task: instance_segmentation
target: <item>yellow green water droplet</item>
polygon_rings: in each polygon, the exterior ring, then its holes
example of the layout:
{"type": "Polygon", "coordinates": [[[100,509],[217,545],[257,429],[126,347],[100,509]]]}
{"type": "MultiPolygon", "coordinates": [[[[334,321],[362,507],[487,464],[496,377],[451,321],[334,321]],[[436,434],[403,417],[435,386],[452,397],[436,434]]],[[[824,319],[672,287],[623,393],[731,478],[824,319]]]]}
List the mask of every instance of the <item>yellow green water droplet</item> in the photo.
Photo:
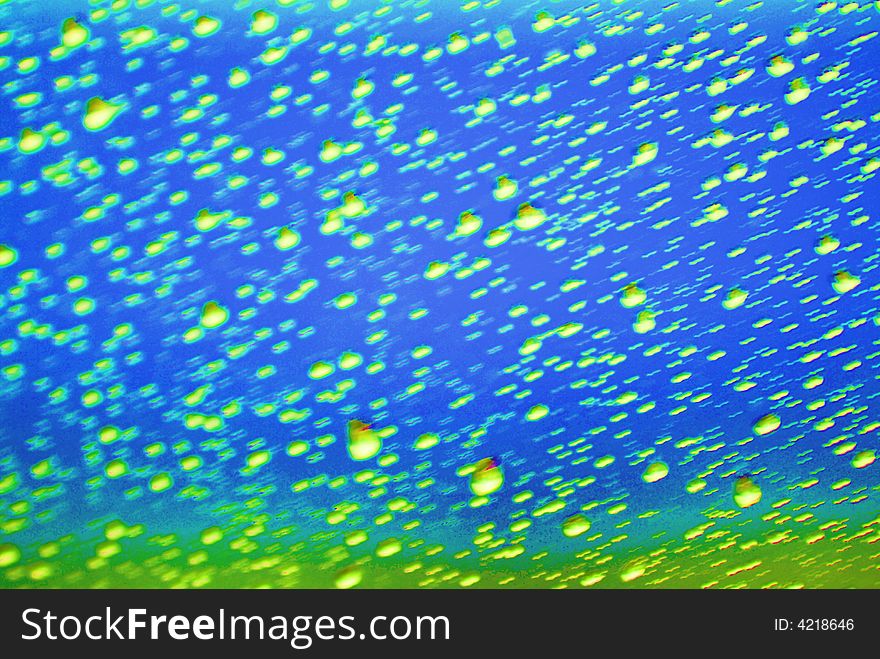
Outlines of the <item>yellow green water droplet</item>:
{"type": "Polygon", "coordinates": [[[217,19],[207,16],[201,16],[196,19],[193,29],[193,32],[196,36],[204,38],[216,33],[221,28],[221,21],[217,19]]]}
{"type": "Polygon", "coordinates": [[[469,211],[466,211],[460,215],[456,229],[456,235],[462,237],[471,235],[479,231],[483,223],[481,218],[469,211]]]}
{"type": "Polygon", "coordinates": [[[108,478],[115,479],[120,477],[126,474],[128,470],[126,463],[121,458],[108,463],[105,468],[105,472],[108,478]]]}
{"type": "Polygon", "coordinates": [[[499,201],[503,201],[512,197],[517,193],[518,185],[515,181],[505,176],[499,176],[496,180],[496,186],[493,192],[494,198],[499,201]]]}
{"type": "Polygon", "coordinates": [[[376,547],[376,555],[381,558],[387,558],[399,553],[402,549],[402,544],[397,538],[389,538],[379,542],[376,547]]]}
{"type": "Polygon", "coordinates": [[[380,436],[370,425],[357,420],[350,420],[347,425],[347,448],[350,456],[353,460],[360,461],[364,461],[376,456],[382,450],[382,440],[380,436]]]}
{"type": "Polygon", "coordinates": [[[623,582],[628,583],[640,578],[645,575],[646,567],[644,563],[640,561],[636,561],[624,567],[620,574],[620,578],[623,582]]]}
{"type": "Polygon", "coordinates": [[[28,154],[34,153],[40,151],[45,145],[47,141],[46,137],[43,133],[35,131],[29,128],[24,128],[21,132],[18,143],[18,148],[21,153],[28,154]]]}
{"type": "Polygon", "coordinates": [[[578,513],[565,519],[562,524],[562,529],[563,533],[566,537],[573,538],[581,535],[587,532],[591,527],[591,521],[582,514],[578,513]]]}
{"type": "Polygon", "coordinates": [[[655,483],[664,478],[668,475],[669,471],[668,465],[662,462],[656,462],[649,465],[644,472],[642,476],[643,481],[647,483],[655,483]]]}
{"type": "Polygon", "coordinates": [[[632,308],[644,304],[647,299],[646,292],[634,284],[629,284],[622,292],[620,302],[624,308],[632,308]]]}
{"type": "Polygon", "coordinates": [[[470,476],[470,488],[474,495],[480,497],[484,497],[496,492],[502,487],[504,480],[503,471],[492,458],[486,458],[476,464],[470,476]]]}
{"type": "Polygon", "coordinates": [[[200,319],[201,326],[207,329],[211,329],[216,328],[226,323],[229,317],[229,311],[214,301],[208,301],[202,308],[200,319]]]}
{"type": "Polygon", "coordinates": [[[124,109],[124,104],[114,104],[104,100],[99,97],[93,97],[87,101],[85,111],[82,122],[84,127],[91,131],[98,131],[107,127],[119,114],[124,109]]]}
{"type": "Polygon", "coordinates": [[[301,441],[300,440],[289,443],[287,450],[287,454],[292,457],[296,457],[305,453],[309,450],[309,446],[307,442],[301,441]]]}
{"type": "Polygon", "coordinates": [[[341,355],[339,359],[339,365],[342,370],[350,370],[355,368],[363,363],[363,359],[361,355],[356,353],[346,352],[341,355]]]}
{"type": "Polygon", "coordinates": [[[414,443],[413,448],[416,450],[426,450],[438,445],[440,440],[439,436],[433,433],[420,434],[414,443]]]}
{"type": "Polygon", "coordinates": [[[337,572],[334,582],[337,589],[348,589],[353,588],[360,584],[364,575],[363,569],[358,566],[349,566],[337,572]]]}
{"type": "Polygon", "coordinates": [[[250,80],[250,74],[246,70],[236,67],[231,70],[229,75],[228,82],[229,86],[233,88],[237,88],[247,84],[250,80]]]}
{"type": "Polygon", "coordinates": [[[330,376],[335,370],[334,365],[328,362],[323,361],[319,361],[312,364],[309,370],[308,374],[311,379],[319,380],[330,376]]]}
{"type": "Polygon", "coordinates": [[[815,248],[816,252],[821,255],[826,255],[837,249],[840,245],[840,241],[832,235],[824,235],[818,242],[815,248]]]}
{"type": "Polygon", "coordinates": [[[497,107],[495,101],[489,98],[483,98],[478,101],[475,107],[474,112],[477,117],[484,117],[496,111],[497,107]]]}
{"type": "Polygon", "coordinates": [[[436,261],[432,261],[428,266],[424,274],[424,278],[431,280],[437,279],[447,273],[450,267],[447,263],[436,261]]]}
{"type": "Polygon", "coordinates": [[[250,469],[257,469],[270,461],[271,457],[271,452],[264,450],[260,451],[256,451],[247,456],[247,467],[250,469]]]}
{"type": "Polygon", "coordinates": [[[338,144],[330,140],[325,140],[322,146],[322,149],[319,156],[322,161],[326,163],[332,162],[339,158],[343,153],[343,148],[338,144]]]}
{"type": "Polygon", "coordinates": [[[213,545],[223,539],[223,531],[218,527],[214,526],[205,529],[201,532],[200,537],[201,542],[206,545],[213,545]]]}
{"type": "Polygon", "coordinates": [[[659,152],[659,147],[657,143],[648,142],[640,145],[633,156],[631,166],[634,167],[642,166],[651,162],[656,158],[659,152]]]}
{"type": "Polygon", "coordinates": [[[120,438],[120,430],[115,426],[105,426],[99,430],[98,437],[99,441],[104,444],[109,444],[114,442],[120,438]]]}
{"type": "Polygon", "coordinates": [[[149,482],[149,486],[152,491],[158,493],[168,490],[173,484],[173,480],[168,473],[162,472],[152,477],[149,482]]]}
{"type": "Polygon", "coordinates": [[[536,229],[542,225],[547,219],[546,215],[540,210],[527,203],[519,205],[514,223],[517,228],[524,231],[536,229]]]}
{"type": "Polygon", "coordinates": [[[761,436],[767,435],[777,430],[781,425],[781,418],[775,414],[771,413],[763,416],[755,422],[753,429],[755,433],[761,436]]]}
{"type": "Polygon", "coordinates": [[[732,288],[727,294],[725,298],[722,302],[722,305],[725,309],[730,310],[736,309],[744,304],[748,296],[748,292],[739,288],[732,288]]]}
{"type": "Polygon", "coordinates": [[[538,404],[530,408],[526,415],[526,419],[530,421],[536,421],[541,419],[548,415],[549,409],[546,405],[538,404]]]}
{"type": "Polygon", "coordinates": [[[301,238],[299,233],[287,227],[284,227],[280,229],[274,243],[278,249],[283,251],[291,249],[300,243],[301,238]]]}
{"type": "Polygon", "coordinates": [[[852,459],[851,465],[859,470],[867,467],[874,463],[876,459],[876,453],[872,450],[867,450],[857,453],[852,459]]]}
{"type": "Polygon", "coordinates": [[[488,247],[493,248],[501,245],[508,241],[511,237],[511,233],[507,230],[502,228],[490,230],[483,243],[488,247]]]}
{"type": "Polygon", "coordinates": [[[778,55],[771,58],[771,59],[767,66],[767,73],[774,77],[781,77],[789,73],[794,69],[794,65],[792,62],[782,55],[778,55]]]}
{"type": "Polygon", "coordinates": [[[90,34],[89,29],[79,23],[73,18],[68,18],[63,22],[61,30],[62,38],[62,42],[65,47],[69,49],[73,49],[82,45],[88,41],[90,34]]]}
{"type": "Polygon", "coordinates": [[[789,91],[784,97],[787,104],[794,105],[803,101],[810,96],[811,90],[805,78],[799,78],[792,81],[789,86],[789,91]]]}
{"type": "Polygon", "coordinates": [[[650,311],[642,311],[637,316],[636,320],[633,324],[633,329],[640,334],[644,334],[651,331],[656,328],[655,314],[650,311]]]}
{"type": "Polygon", "coordinates": [[[686,488],[688,493],[695,494],[701,491],[706,488],[707,482],[701,478],[697,478],[693,479],[687,483],[686,488]]]}
{"type": "Polygon", "coordinates": [[[857,287],[861,282],[860,278],[844,270],[842,270],[835,273],[832,285],[833,289],[839,294],[843,294],[851,291],[857,287]]]}
{"type": "Polygon", "coordinates": [[[364,78],[359,78],[356,83],[352,93],[353,98],[358,99],[364,98],[373,92],[375,85],[370,81],[364,78]]]}
{"type": "Polygon", "coordinates": [[[252,16],[251,30],[256,34],[266,34],[274,30],[277,25],[278,17],[271,12],[264,10],[257,10],[252,16]]]}
{"type": "Polygon", "coordinates": [[[18,254],[16,250],[10,246],[5,244],[0,244],[0,268],[4,268],[14,264],[18,259],[18,254]]]}
{"type": "Polygon", "coordinates": [[[734,486],[733,498],[736,505],[742,508],[748,508],[760,502],[762,497],[762,492],[759,486],[753,482],[751,478],[747,476],[742,476],[735,481],[734,486]]]}
{"type": "Polygon", "coordinates": [[[16,545],[9,543],[0,544],[0,568],[4,568],[13,565],[19,561],[21,557],[21,553],[19,549],[16,545]]]}

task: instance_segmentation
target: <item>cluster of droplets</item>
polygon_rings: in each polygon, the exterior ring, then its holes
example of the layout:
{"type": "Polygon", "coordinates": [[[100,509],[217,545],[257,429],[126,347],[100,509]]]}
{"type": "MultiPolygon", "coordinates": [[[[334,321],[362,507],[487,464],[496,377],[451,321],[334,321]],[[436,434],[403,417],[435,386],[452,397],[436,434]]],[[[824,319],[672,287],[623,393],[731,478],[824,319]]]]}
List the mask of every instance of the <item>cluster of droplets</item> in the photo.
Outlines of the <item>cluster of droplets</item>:
{"type": "Polygon", "coordinates": [[[0,136],[0,148],[12,161],[0,190],[22,222],[0,233],[2,400],[12,410],[28,386],[46,401],[30,408],[0,460],[3,583],[215,585],[420,585],[798,585],[805,579],[772,567],[819,564],[817,578],[869,585],[877,520],[866,509],[877,494],[863,475],[875,462],[877,419],[872,333],[880,325],[876,249],[878,227],[869,189],[880,163],[872,63],[879,22],[872,4],[827,2],[794,10],[783,34],[766,26],[771,9],[758,2],[742,11],[721,0],[694,17],[681,2],[648,9],[626,1],[541,9],[515,19],[493,1],[464,3],[451,27],[439,11],[393,3],[364,10],[341,0],[319,7],[288,2],[227,12],[122,0],[65,19],[44,52],[27,15],[0,36],[0,65],[17,114],[0,136]],[[119,58],[123,78],[150,66],[175,72],[120,94],[105,57],[119,58]],[[80,495],[92,519],[86,528],[71,528],[66,515],[80,495]],[[83,430],[75,459],[60,449],[60,428],[83,430]],[[858,547],[838,566],[841,543],[858,547]],[[80,373],[59,371],[67,358],[80,373]]]}

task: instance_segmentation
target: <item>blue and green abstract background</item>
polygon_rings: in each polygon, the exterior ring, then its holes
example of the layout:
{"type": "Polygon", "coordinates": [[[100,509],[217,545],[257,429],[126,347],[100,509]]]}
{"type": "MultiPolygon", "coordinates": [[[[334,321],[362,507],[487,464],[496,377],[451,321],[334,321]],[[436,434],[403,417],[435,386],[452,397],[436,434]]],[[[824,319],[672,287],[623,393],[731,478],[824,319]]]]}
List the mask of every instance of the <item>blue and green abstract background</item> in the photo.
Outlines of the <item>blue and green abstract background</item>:
{"type": "Polygon", "coordinates": [[[876,456],[880,420],[880,195],[880,12],[875,2],[601,0],[593,2],[296,0],[51,2],[0,2],[0,586],[10,587],[880,588],[880,513],[876,456]]]}

